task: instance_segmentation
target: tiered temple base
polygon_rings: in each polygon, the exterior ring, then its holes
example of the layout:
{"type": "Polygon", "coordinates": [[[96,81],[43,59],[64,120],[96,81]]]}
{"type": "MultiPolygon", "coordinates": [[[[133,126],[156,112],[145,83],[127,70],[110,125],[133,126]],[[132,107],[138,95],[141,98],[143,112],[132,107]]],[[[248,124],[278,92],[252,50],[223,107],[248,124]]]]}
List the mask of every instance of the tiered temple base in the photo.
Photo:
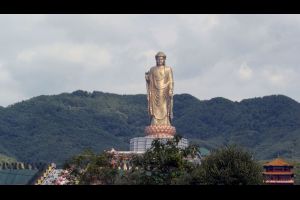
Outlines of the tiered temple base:
{"type": "MultiPolygon", "coordinates": [[[[152,141],[157,138],[151,137],[135,137],[137,138],[132,138],[130,141],[130,151],[133,152],[144,152],[148,149],[151,148],[152,141]]],[[[178,147],[183,149],[187,147],[188,147],[188,140],[184,138],[183,138],[179,141],[178,146],[178,147]]],[[[171,139],[169,138],[159,138],[159,140],[164,141],[171,139]]]]}
{"type": "Polygon", "coordinates": [[[145,127],[145,132],[146,136],[158,138],[173,138],[176,132],[176,131],[175,127],[166,125],[152,125],[145,127]]]}
{"type": "MultiPolygon", "coordinates": [[[[173,138],[176,132],[176,131],[175,127],[166,125],[153,125],[151,126],[146,126],[145,131],[146,137],[140,137],[132,138],[130,141],[130,151],[139,152],[144,152],[151,147],[152,142],[154,139],[158,139],[162,141],[166,141],[173,138]]],[[[180,148],[186,148],[188,145],[188,140],[184,138],[183,138],[179,141],[178,146],[180,148]]]]}

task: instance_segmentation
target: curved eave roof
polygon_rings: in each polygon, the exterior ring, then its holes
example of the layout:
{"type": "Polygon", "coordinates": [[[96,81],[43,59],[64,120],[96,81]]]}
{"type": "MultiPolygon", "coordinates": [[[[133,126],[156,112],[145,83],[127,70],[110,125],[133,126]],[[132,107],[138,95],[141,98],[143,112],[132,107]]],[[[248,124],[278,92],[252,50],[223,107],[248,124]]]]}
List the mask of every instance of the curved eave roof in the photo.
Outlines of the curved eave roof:
{"type": "Polygon", "coordinates": [[[276,159],[275,159],[263,165],[264,166],[288,166],[293,167],[293,166],[282,159],[278,158],[276,159]]]}

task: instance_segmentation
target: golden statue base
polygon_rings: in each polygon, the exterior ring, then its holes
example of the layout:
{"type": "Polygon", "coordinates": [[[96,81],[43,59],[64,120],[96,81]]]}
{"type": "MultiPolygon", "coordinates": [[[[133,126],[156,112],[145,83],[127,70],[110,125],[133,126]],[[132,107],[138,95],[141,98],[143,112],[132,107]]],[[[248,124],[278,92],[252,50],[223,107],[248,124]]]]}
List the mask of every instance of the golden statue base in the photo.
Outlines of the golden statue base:
{"type": "Polygon", "coordinates": [[[145,127],[145,133],[147,137],[163,138],[167,138],[174,137],[176,131],[175,127],[167,125],[150,125],[145,127]]]}

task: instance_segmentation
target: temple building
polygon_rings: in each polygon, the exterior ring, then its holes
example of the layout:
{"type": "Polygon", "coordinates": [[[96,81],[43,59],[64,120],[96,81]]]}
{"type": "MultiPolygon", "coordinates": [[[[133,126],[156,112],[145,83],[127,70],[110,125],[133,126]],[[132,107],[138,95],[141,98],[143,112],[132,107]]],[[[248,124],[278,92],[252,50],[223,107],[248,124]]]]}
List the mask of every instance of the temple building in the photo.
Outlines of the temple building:
{"type": "Polygon", "coordinates": [[[264,177],[264,183],[270,185],[292,185],[294,184],[294,180],[293,165],[290,164],[283,160],[283,159],[278,158],[276,159],[271,161],[263,165],[264,169],[263,175],[264,177]]]}
{"type": "Polygon", "coordinates": [[[42,183],[43,181],[49,173],[56,165],[53,163],[49,164],[45,163],[33,163],[11,162],[0,162],[0,185],[34,185],[42,183]]]}

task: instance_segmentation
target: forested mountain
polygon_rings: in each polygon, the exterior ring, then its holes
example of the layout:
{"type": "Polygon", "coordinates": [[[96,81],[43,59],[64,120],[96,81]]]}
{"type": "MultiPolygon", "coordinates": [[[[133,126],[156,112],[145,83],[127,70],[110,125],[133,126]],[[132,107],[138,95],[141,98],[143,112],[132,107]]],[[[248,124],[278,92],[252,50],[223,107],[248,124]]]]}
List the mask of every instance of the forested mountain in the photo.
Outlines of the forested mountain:
{"type": "MultiPolygon", "coordinates": [[[[19,161],[34,161],[62,163],[71,156],[78,153],[87,148],[97,151],[114,148],[118,150],[129,150],[129,141],[131,137],[144,136],[144,127],[149,124],[146,95],[121,95],[99,92],[88,92],[79,90],[72,93],[63,93],[58,95],[40,96],[5,107],[0,107],[0,154],[15,158],[19,161]]],[[[300,104],[292,99],[282,95],[275,95],[259,98],[247,99],[240,102],[234,102],[220,97],[202,101],[188,94],[174,95],[174,119],[173,123],[177,130],[177,133],[187,138],[192,142],[208,149],[212,149],[230,143],[238,144],[249,149],[257,159],[268,159],[280,156],[296,159],[300,159],[300,104]]]]}

